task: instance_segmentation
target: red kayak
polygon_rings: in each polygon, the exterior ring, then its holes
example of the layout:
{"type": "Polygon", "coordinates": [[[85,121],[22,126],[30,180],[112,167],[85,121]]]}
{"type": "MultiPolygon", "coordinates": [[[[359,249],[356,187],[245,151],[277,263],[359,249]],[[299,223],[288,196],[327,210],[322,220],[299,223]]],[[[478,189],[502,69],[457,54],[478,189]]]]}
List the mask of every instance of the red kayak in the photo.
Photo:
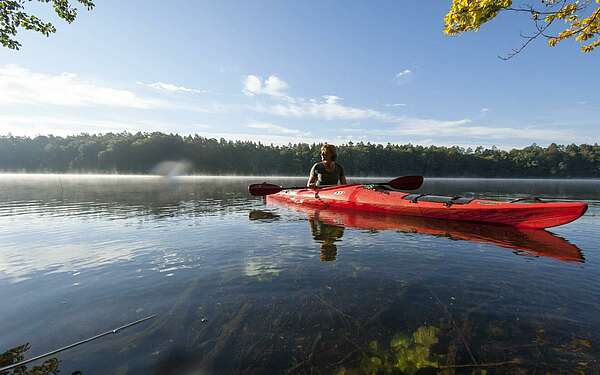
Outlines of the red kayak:
{"type": "Polygon", "coordinates": [[[542,201],[536,198],[507,201],[484,200],[460,197],[450,197],[420,194],[412,194],[388,189],[382,186],[353,184],[354,185],[341,185],[316,189],[303,188],[283,190],[278,193],[267,196],[267,201],[278,201],[297,204],[315,208],[328,208],[343,209],[449,220],[474,222],[505,225],[521,228],[542,229],[566,224],[575,220],[582,216],[587,211],[587,204],[583,202],[566,202],[542,201]]]}
{"type": "MultiPolygon", "coordinates": [[[[341,226],[347,228],[374,230],[391,230],[406,233],[416,233],[478,243],[491,244],[516,251],[519,256],[524,253],[529,255],[547,257],[566,262],[584,262],[584,258],[579,248],[565,240],[547,231],[536,229],[522,229],[506,226],[462,222],[375,213],[335,209],[317,209],[285,202],[270,198],[268,204],[282,206],[306,213],[310,222],[316,221],[335,226],[341,226]]],[[[256,211],[253,216],[258,216],[256,211]]]]}

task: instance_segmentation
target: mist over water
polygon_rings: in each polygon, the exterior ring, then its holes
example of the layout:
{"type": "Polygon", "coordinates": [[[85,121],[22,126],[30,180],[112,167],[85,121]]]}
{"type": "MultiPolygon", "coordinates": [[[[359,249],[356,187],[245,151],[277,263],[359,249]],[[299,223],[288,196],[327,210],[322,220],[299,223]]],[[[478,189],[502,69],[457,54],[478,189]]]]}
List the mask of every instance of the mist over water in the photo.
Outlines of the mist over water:
{"type": "Polygon", "coordinates": [[[394,368],[409,375],[428,368],[447,373],[470,374],[477,368],[493,373],[598,371],[600,336],[599,286],[600,264],[599,242],[600,180],[427,179],[420,192],[481,197],[510,198],[534,195],[541,197],[588,201],[590,208],[581,220],[535,236],[494,228],[382,217],[332,215],[270,205],[247,194],[247,184],[266,181],[287,185],[304,185],[306,179],[260,177],[250,178],[54,175],[0,175],[0,353],[30,342],[25,359],[155,313],[157,318],[56,356],[61,372],[140,374],[180,373],[197,368],[209,373],[361,373],[394,368]]]}

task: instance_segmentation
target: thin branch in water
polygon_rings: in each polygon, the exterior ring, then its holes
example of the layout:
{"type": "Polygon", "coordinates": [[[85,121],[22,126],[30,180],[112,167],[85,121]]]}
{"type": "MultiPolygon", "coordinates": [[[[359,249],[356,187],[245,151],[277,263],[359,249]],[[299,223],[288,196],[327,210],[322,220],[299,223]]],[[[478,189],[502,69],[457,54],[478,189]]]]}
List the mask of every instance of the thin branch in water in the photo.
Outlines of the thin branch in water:
{"type": "Polygon", "coordinates": [[[523,364],[523,361],[522,361],[518,359],[513,359],[515,360],[508,361],[489,363],[474,364],[452,365],[440,365],[439,368],[442,369],[447,369],[468,368],[474,368],[493,367],[497,367],[510,365],[514,365],[523,364]]]}
{"type": "Polygon", "coordinates": [[[461,340],[471,359],[474,365],[478,363],[474,356],[468,343],[462,331],[458,326],[452,315],[445,304],[440,300],[438,296],[429,286],[425,285],[425,286],[437,302],[444,310],[455,329],[459,334],[461,340]]]}

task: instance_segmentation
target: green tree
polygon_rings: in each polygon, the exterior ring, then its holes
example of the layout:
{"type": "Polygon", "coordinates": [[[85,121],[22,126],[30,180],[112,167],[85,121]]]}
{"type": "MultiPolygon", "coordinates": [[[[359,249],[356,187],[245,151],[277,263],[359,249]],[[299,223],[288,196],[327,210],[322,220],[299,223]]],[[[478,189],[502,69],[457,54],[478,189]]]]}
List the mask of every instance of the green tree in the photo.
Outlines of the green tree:
{"type": "MultiPolygon", "coordinates": [[[[187,161],[192,167],[192,172],[200,174],[289,175],[303,176],[307,174],[312,164],[319,160],[319,144],[266,145],[259,142],[218,140],[197,135],[183,137],[176,134],[152,133],[124,133],[84,134],[66,137],[46,136],[28,137],[0,136],[0,171],[21,171],[76,172],[80,171],[138,173],[151,173],[158,164],[165,161],[187,161]]],[[[521,149],[503,150],[494,147],[467,149],[455,146],[451,147],[388,144],[350,143],[338,146],[339,160],[349,176],[393,176],[415,174],[431,176],[462,177],[600,177],[600,144],[563,145],[553,144],[545,148],[535,144],[521,149]]]]}
{"type": "MultiPolygon", "coordinates": [[[[17,34],[20,28],[39,32],[46,36],[56,32],[55,26],[49,22],[45,22],[36,16],[28,13],[25,7],[34,0],[0,0],[0,41],[4,47],[17,50],[22,46],[16,39],[17,34]]],[[[62,19],[71,24],[76,18],[78,9],[71,4],[74,1],[66,0],[36,0],[42,3],[51,3],[56,14],[62,19]]],[[[91,11],[94,7],[93,0],[76,0],[91,11]]]]}

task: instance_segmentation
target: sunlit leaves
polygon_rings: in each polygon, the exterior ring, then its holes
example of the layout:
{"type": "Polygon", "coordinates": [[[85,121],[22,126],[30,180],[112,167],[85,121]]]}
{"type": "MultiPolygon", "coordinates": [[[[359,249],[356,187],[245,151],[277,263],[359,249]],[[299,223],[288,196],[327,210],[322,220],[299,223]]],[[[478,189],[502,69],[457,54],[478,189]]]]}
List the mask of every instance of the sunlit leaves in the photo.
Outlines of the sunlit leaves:
{"type": "MultiPolygon", "coordinates": [[[[57,31],[52,23],[43,21],[34,15],[28,14],[25,10],[25,5],[33,0],[0,0],[0,42],[5,47],[17,50],[21,47],[21,43],[16,40],[16,36],[20,28],[35,31],[47,36],[57,31]]],[[[52,3],[54,10],[59,17],[69,23],[73,22],[77,16],[77,8],[73,7],[70,0],[36,0],[42,3],[52,3]]],[[[94,5],[93,0],[76,0],[88,10],[93,9],[94,5]]]]}
{"type": "Polygon", "coordinates": [[[511,6],[513,0],[454,0],[448,13],[445,17],[445,33],[452,35],[458,34],[467,31],[478,30],[482,24],[488,21],[496,16],[500,10],[511,6]]]}
{"type": "MultiPolygon", "coordinates": [[[[539,37],[546,37],[548,46],[555,46],[564,40],[571,39],[581,43],[581,51],[585,53],[593,50],[600,45],[600,5],[596,5],[591,1],[567,0],[559,2],[555,1],[541,0],[538,8],[531,6],[514,8],[512,0],[453,0],[449,11],[445,17],[445,27],[444,32],[450,35],[455,35],[467,31],[476,31],[485,23],[496,17],[500,11],[508,11],[529,13],[536,30],[533,34],[523,36],[527,40],[522,47],[514,51],[513,55],[519,52],[531,41],[539,37]]],[[[595,4],[600,4],[600,0],[595,0],[595,4]]]]}

